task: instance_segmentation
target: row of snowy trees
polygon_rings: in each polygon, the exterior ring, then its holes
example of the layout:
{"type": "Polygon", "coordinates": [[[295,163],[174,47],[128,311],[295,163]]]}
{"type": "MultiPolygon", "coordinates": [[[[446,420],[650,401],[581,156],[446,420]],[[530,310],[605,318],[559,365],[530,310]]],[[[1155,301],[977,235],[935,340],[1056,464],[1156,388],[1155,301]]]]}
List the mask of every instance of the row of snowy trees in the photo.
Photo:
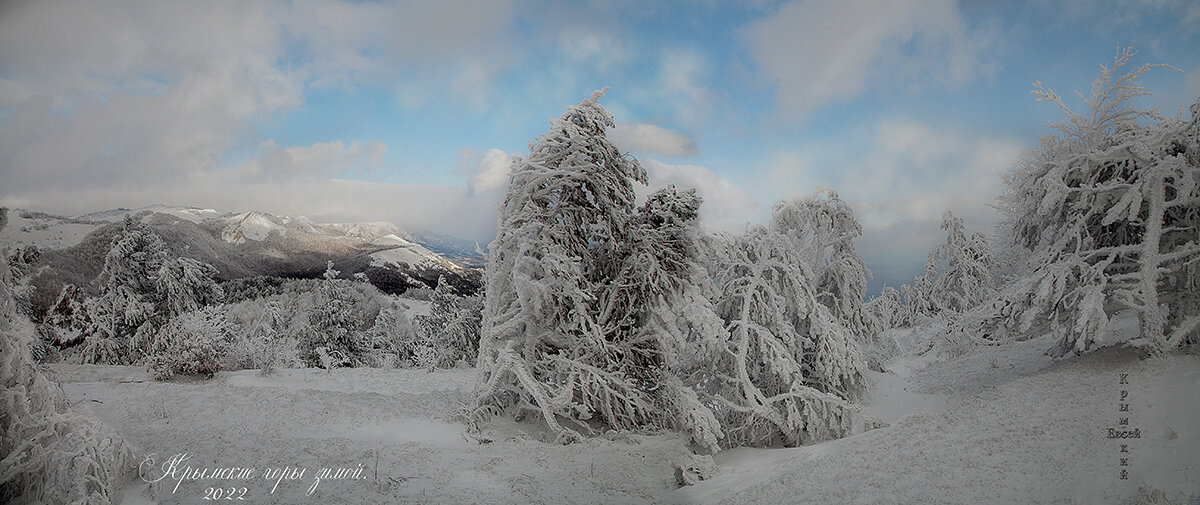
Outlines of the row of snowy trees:
{"type": "Polygon", "coordinates": [[[614,120],[598,102],[603,90],[567,110],[531,147],[528,159],[514,159],[509,187],[488,257],[474,420],[504,412],[539,415],[563,442],[600,429],[672,428],[690,432],[695,442],[708,447],[799,443],[841,436],[870,425],[853,402],[863,390],[863,369],[901,351],[898,334],[932,333],[915,352],[961,353],[978,344],[1053,332],[1061,337],[1051,354],[1079,353],[1123,340],[1110,337],[1108,322],[1122,313],[1137,316],[1141,332],[1131,341],[1161,352],[1200,341],[1200,190],[1199,101],[1189,121],[1133,108],[1129,101],[1145,93],[1135,80],[1152,65],[1115,77],[1133,54],[1126,49],[1097,79],[1083,115],[1070,111],[1059,97],[1039,85],[1034,95],[1059,105],[1069,116],[1007,176],[999,207],[1006,218],[996,233],[1004,253],[999,261],[983,233],[968,234],[962,219],[947,211],[940,225],[947,238],[930,252],[924,272],[898,290],[888,287],[870,303],[862,303],[870,273],[853,246],[861,230],[849,206],[830,190],[775,204],[769,226],[753,226],[740,236],[704,234],[695,228],[701,201],[693,191],[660,190],[637,207],[633,187],[647,180],[637,160],[618,151],[604,135],[614,120]]]}
{"type": "Polygon", "coordinates": [[[661,190],[636,207],[633,184],[647,182],[638,160],[619,152],[604,135],[614,119],[598,102],[601,90],[551,122],[551,129],[531,146],[530,158],[514,160],[509,189],[500,213],[497,237],[489,248],[476,404],[480,417],[505,411],[538,414],[563,442],[600,429],[671,428],[689,432],[695,442],[714,450],[721,446],[801,443],[842,436],[865,424],[854,401],[864,388],[859,342],[873,333],[875,327],[861,305],[868,271],[853,251],[852,239],[861,231],[846,205],[832,192],[777,205],[771,227],[752,228],[744,236],[704,236],[695,228],[700,202],[694,191],[661,190]]]}

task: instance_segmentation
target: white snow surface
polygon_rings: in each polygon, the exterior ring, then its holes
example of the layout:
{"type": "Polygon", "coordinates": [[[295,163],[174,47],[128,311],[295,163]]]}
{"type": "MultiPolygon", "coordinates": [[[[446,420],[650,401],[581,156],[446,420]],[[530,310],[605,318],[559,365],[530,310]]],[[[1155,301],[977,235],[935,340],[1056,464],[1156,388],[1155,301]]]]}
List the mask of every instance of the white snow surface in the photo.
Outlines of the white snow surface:
{"type": "Polygon", "coordinates": [[[1125,350],[1109,349],[1054,363],[1040,354],[1054,342],[1045,338],[1003,346],[981,348],[961,358],[931,365],[906,380],[887,374],[873,374],[874,390],[868,412],[892,421],[892,425],[851,437],[805,447],[781,449],[735,449],[718,454],[715,459],[722,471],[715,478],[672,493],[671,501],[678,503],[774,503],[904,504],[1017,503],[1092,504],[1142,503],[1131,499],[1144,489],[1162,493],[1164,503],[1192,503],[1200,494],[1200,386],[1200,356],[1175,356],[1141,361],[1125,350]],[[1140,429],[1140,439],[1108,439],[1108,428],[1118,428],[1120,391],[1129,391],[1129,429],[1140,429]],[[1128,444],[1128,467],[1121,467],[1121,443],[1128,444]],[[1121,374],[1128,373],[1129,385],[1119,385],[1121,374]],[[1128,480],[1120,480],[1121,469],[1128,469],[1128,480]]]}
{"type": "Polygon", "coordinates": [[[193,468],[255,467],[258,477],[247,480],[183,480],[176,491],[169,477],[151,485],[137,480],[126,490],[125,503],[203,503],[207,487],[247,488],[245,504],[335,503],[654,503],[673,487],[670,462],[687,451],[679,434],[643,435],[626,434],[590,439],[567,447],[553,443],[553,437],[534,425],[500,420],[476,436],[464,435],[464,425],[448,419],[456,407],[468,401],[475,370],[470,368],[437,371],[384,369],[284,370],[273,376],[259,377],[256,371],[223,372],[211,380],[182,379],[157,383],[139,367],[75,365],[51,365],[51,370],[74,404],[88,404],[93,411],[156,462],[141,471],[149,480],[163,475],[162,462],[177,454],[186,453],[193,468]],[[307,494],[320,468],[358,468],[365,468],[358,480],[323,480],[312,495],[307,494]],[[303,478],[282,481],[272,494],[274,482],[262,478],[262,469],[282,467],[307,468],[303,478]]]}
{"type": "MultiPolygon", "coordinates": [[[[133,483],[124,503],[203,503],[206,487],[246,487],[248,503],[835,503],[839,504],[1044,503],[1066,504],[1185,503],[1200,494],[1200,355],[1176,355],[1140,360],[1126,350],[1112,349],[1054,362],[1041,354],[1053,341],[1044,339],[976,349],[962,357],[925,366],[897,366],[907,373],[871,373],[866,411],[891,425],[843,439],[799,448],[735,449],[716,454],[719,474],[694,486],[676,488],[672,465],[688,452],[683,437],[673,433],[650,435],[612,434],[566,446],[555,445],[539,423],[497,418],[478,435],[468,435],[451,414],[469,400],[475,371],[469,368],[438,371],[378,369],[292,369],[261,378],[256,371],[222,372],[209,381],[185,378],[155,383],[141,367],[50,364],[49,368],[74,404],[87,405],[146,455],[155,454],[156,466],[174,454],[187,453],[192,467],[307,467],[304,478],[275,484],[260,477],[244,481],[184,480],[173,493],[174,483],[133,483]],[[1130,429],[1140,429],[1139,439],[1108,439],[1106,430],[1118,427],[1120,391],[1128,391],[1130,429]],[[311,495],[306,494],[321,467],[355,468],[364,465],[359,480],[324,480],[311,495]],[[1164,494],[1165,501],[1131,501],[1141,488],[1164,494]],[[1120,443],[1128,444],[1128,480],[1120,480],[1120,443]],[[1121,374],[1128,374],[1128,385],[1119,384],[1121,374]]],[[[146,467],[142,474],[152,478],[162,474],[160,467],[146,467]]]]}
{"type": "Polygon", "coordinates": [[[6,244],[10,246],[23,246],[32,245],[42,249],[59,249],[75,245],[82,241],[88,234],[100,227],[100,224],[88,224],[51,216],[37,216],[22,209],[10,209],[8,215],[10,222],[0,232],[0,243],[6,244]]]}
{"type": "Polygon", "coordinates": [[[461,266],[449,261],[421,245],[413,243],[393,234],[389,234],[373,240],[372,245],[392,247],[369,254],[372,259],[371,265],[383,267],[392,264],[406,263],[412,267],[438,267],[450,270],[462,270],[461,266]]]}

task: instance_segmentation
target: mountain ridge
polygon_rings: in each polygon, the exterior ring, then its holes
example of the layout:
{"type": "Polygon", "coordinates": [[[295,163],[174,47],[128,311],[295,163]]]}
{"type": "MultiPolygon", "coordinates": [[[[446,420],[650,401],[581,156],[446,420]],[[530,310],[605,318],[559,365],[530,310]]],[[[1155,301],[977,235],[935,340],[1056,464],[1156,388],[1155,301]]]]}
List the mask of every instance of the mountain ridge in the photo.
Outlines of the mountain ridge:
{"type": "Polygon", "coordinates": [[[13,223],[4,230],[0,239],[14,246],[37,246],[42,252],[41,269],[33,281],[40,298],[54,298],[68,282],[89,289],[101,269],[112,239],[119,232],[126,214],[141,221],[162,237],[171,253],[214,265],[221,281],[264,275],[299,278],[320,277],[330,260],[345,279],[361,276],[385,292],[397,294],[412,288],[433,288],[443,276],[459,293],[469,294],[478,291],[482,277],[482,256],[466,266],[422,243],[422,235],[410,233],[391,223],[379,221],[364,223],[317,223],[304,216],[281,216],[259,211],[223,212],[208,208],[155,205],[132,209],[108,209],[69,218],[23,209],[12,209],[13,223]]]}

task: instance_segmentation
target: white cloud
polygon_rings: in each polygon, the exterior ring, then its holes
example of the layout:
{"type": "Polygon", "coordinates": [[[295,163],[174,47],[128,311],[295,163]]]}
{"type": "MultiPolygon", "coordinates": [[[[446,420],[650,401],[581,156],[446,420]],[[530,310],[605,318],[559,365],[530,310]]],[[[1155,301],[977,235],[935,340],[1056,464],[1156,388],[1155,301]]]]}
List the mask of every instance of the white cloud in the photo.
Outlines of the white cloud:
{"type": "Polygon", "coordinates": [[[699,151],[693,139],[689,136],[680,132],[650,124],[618,122],[615,128],[611,129],[606,133],[609,139],[623,151],[633,152],[639,154],[657,154],[669,156],[691,156],[698,155],[699,151]]]}
{"type": "Polygon", "coordinates": [[[671,165],[652,159],[645,159],[640,161],[647,171],[649,183],[645,190],[646,194],[673,184],[679,189],[696,189],[703,200],[699,217],[701,225],[709,230],[736,233],[744,231],[747,223],[760,221],[764,207],[735,185],[719,176],[706,167],[691,165],[671,165]]]}
{"type": "Polygon", "coordinates": [[[346,144],[340,140],[331,142],[316,143],[310,146],[295,146],[284,148],[277,145],[271,139],[262,143],[263,152],[262,156],[246,163],[241,169],[247,177],[282,178],[305,177],[328,177],[353,171],[368,172],[376,170],[382,167],[387,148],[380,142],[354,143],[346,144]]]}
{"type": "Polygon", "coordinates": [[[459,170],[468,176],[467,184],[468,192],[473,195],[495,193],[506,189],[509,179],[509,173],[514,156],[496,147],[480,153],[469,146],[460,150],[457,160],[459,170]]]}
{"type": "Polygon", "coordinates": [[[661,54],[660,71],[655,88],[647,91],[655,93],[655,100],[666,100],[673,105],[676,119],[690,123],[703,123],[709,119],[714,109],[715,99],[712,92],[704,83],[708,78],[710,71],[710,64],[703,54],[691,51],[669,50],[661,54]]]}
{"type": "Polygon", "coordinates": [[[267,151],[261,160],[245,167],[282,176],[288,173],[337,173],[345,168],[338,163],[359,156],[354,166],[377,166],[384,146],[328,144],[282,148],[255,136],[254,125],[302,105],[306,90],[328,86],[394,85],[485,106],[494,80],[511,62],[514,7],[510,2],[424,1],[399,4],[327,0],[174,2],[131,0],[101,3],[48,0],[36,2],[4,2],[0,7],[0,106],[6,107],[0,126],[0,196],[10,196],[52,188],[123,186],[185,181],[223,168],[228,159],[257,144],[267,151]]]}
{"type": "MultiPolygon", "coordinates": [[[[1015,140],[962,132],[952,126],[937,126],[914,120],[890,119],[877,122],[866,135],[776,152],[768,162],[770,187],[814,189],[819,186],[835,188],[850,204],[864,229],[857,250],[875,270],[877,283],[911,282],[911,277],[923,264],[930,248],[945,238],[939,228],[942,214],[948,209],[963,218],[969,230],[990,233],[997,219],[992,204],[1001,187],[1001,174],[1013,166],[1023,148],[1015,140]]],[[[772,198],[796,196],[789,194],[772,194],[772,198]]]]}
{"type": "Polygon", "coordinates": [[[750,26],[746,33],[749,48],[763,76],[775,84],[781,116],[802,123],[815,111],[833,104],[849,101],[861,95],[872,85],[891,87],[904,83],[896,78],[902,75],[912,75],[910,84],[925,82],[930,78],[937,83],[962,83],[985,68],[978,59],[980,42],[967,32],[966,23],[954,0],[860,0],[843,2],[797,1],[786,4],[773,15],[750,26]]]}

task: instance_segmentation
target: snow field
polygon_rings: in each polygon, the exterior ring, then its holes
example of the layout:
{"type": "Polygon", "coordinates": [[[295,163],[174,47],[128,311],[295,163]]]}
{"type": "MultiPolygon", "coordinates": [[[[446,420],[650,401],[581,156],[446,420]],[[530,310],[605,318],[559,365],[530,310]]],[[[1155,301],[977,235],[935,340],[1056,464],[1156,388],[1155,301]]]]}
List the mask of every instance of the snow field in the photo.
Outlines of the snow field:
{"type": "Polygon", "coordinates": [[[738,449],[717,454],[716,461],[723,471],[714,479],[672,493],[677,503],[832,503],[855,504],[1025,503],[1078,504],[1131,503],[1142,488],[1161,491],[1170,503],[1188,503],[1188,497],[1200,497],[1200,402],[1200,356],[1179,356],[1140,361],[1123,350],[1109,349],[1064,361],[1030,365],[1027,360],[1032,349],[1045,350],[1053,341],[1043,339],[978,350],[960,359],[937,364],[916,373],[906,386],[899,377],[881,384],[877,373],[871,409],[897,419],[890,426],[839,440],[795,449],[738,449]],[[1117,426],[1120,387],[1127,387],[1130,394],[1130,428],[1139,427],[1143,438],[1126,441],[1107,439],[1107,428],[1117,426]],[[928,411],[917,413],[901,412],[903,403],[878,394],[882,391],[895,395],[898,390],[923,401],[910,404],[928,411]],[[1129,480],[1120,479],[1120,443],[1129,444],[1129,480]],[[944,409],[929,392],[943,393],[961,390],[949,396],[953,405],[944,409]],[[1130,385],[1118,385],[1122,373],[1129,374],[1130,385]],[[959,372],[964,380],[956,383],[953,372],[959,372]]]}

